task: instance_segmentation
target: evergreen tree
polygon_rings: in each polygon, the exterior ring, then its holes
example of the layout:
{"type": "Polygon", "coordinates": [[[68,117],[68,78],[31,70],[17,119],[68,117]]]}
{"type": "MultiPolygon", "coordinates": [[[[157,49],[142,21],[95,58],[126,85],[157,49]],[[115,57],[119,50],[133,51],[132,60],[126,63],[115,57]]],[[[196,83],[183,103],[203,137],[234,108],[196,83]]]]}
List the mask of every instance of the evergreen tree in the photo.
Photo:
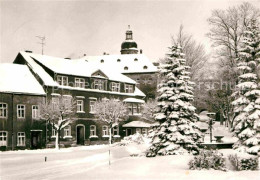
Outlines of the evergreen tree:
{"type": "Polygon", "coordinates": [[[237,136],[239,140],[234,146],[234,148],[244,152],[252,153],[254,154],[260,151],[260,89],[259,80],[257,76],[257,67],[260,61],[260,32],[256,21],[252,20],[243,35],[243,45],[239,52],[238,65],[238,70],[240,74],[236,92],[232,95],[236,97],[236,98],[232,103],[234,107],[234,111],[236,115],[234,121],[234,126],[233,130],[237,136]]]}
{"type": "Polygon", "coordinates": [[[166,60],[165,65],[161,66],[161,70],[160,74],[162,78],[161,82],[159,85],[158,107],[157,111],[155,115],[155,120],[160,123],[156,128],[154,134],[151,147],[148,150],[146,154],[147,157],[153,157],[157,155],[165,155],[182,154],[191,151],[194,153],[198,152],[197,142],[201,142],[201,133],[198,127],[194,123],[198,118],[195,112],[196,108],[190,103],[193,101],[193,87],[191,87],[195,84],[190,81],[189,72],[187,71],[189,67],[185,65],[186,61],[180,47],[174,46],[170,48],[170,53],[166,60]]]}

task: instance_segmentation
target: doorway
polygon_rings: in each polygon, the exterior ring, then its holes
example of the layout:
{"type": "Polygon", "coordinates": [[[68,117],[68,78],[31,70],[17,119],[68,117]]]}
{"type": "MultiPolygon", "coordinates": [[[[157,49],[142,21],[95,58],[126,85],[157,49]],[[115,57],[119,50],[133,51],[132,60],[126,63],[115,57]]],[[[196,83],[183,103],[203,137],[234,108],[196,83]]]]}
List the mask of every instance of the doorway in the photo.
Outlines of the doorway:
{"type": "Polygon", "coordinates": [[[31,148],[33,149],[37,149],[42,148],[42,130],[31,130],[31,148]]]}
{"type": "Polygon", "coordinates": [[[85,126],[83,125],[77,125],[76,128],[77,142],[78,145],[84,145],[85,135],[85,126]]]}
{"type": "Polygon", "coordinates": [[[126,136],[128,136],[132,135],[132,129],[128,128],[126,130],[126,136]]]}

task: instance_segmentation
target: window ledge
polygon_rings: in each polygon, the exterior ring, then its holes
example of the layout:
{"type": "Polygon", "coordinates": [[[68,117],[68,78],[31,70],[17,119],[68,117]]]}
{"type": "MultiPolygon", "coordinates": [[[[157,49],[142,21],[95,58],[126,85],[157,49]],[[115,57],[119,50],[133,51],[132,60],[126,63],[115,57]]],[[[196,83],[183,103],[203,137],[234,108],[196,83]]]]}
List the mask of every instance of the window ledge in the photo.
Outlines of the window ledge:
{"type": "Polygon", "coordinates": [[[96,136],[91,136],[88,138],[98,138],[98,136],[94,135],[96,136]]]}
{"type": "Polygon", "coordinates": [[[72,138],[72,136],[64,136],[63,138],[65,139],[72,138]]]}
{"type": "Polygon", "coordinates": [[[51,138],[56,138],[56,136],[51,136],[51,138]]]}
{"type": "Polygon", "coordinates": [[[106,138],[110,136],[108,135],[103,135],[102,137],[106,138]]]}
{"type": "Polygon", "coordinates": [[[112,137],[122,137],[119,135],[115,135],[112,137]]]}
{"type": "Polygon", "coordinates": [[[91,114],[97,114],[94,112],[88,112],[91,114]]]}
{"type": "Polygon", "coordinates": [[[77,111],[77,113],[85,113],[85,111],[77,111]]]}

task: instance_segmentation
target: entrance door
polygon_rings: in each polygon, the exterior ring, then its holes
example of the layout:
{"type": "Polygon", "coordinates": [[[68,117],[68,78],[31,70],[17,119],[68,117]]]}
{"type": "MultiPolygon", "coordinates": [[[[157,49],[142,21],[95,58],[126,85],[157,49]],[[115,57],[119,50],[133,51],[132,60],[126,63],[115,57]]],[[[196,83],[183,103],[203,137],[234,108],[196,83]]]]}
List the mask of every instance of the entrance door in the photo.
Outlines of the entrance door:
{"type": "Polygon", "coordinates": [[[32,149],[37,149],[42,147],[42,141],[41,132],[43,131],[31,131],[31,145],[32,149]]]}
{"type": "Polygon", "coordinates": [[[76,131],[77,135],[77,144],[84,145],[84,127],[82,126],[77,126],[77,131],[76,129],[77,133],[76,131]]]}
{"type": "Polygon", "coordinates": [[[126,136],[128,136],[132,135],[132,129],[126,129],[126,136]]]}

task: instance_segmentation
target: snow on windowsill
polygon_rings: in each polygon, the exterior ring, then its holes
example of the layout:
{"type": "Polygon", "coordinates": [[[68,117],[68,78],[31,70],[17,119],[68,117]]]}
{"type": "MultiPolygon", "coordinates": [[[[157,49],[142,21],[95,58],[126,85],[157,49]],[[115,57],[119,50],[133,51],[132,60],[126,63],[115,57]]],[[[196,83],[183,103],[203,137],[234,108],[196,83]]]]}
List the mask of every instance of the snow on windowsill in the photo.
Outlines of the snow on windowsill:
{"type": "Polygon", "coordinates": [[[62,138],[67,139],[72,138],[72,136],[65,136],[62,138]]]}
{"type": "Polygon", "coordinates": [[[101,137],[105,138],[109,138],[109,135],[104,135],[101,137]]]}
{"type": "Polygon", "coordinates": [[[85,111],[77,111],[77,113],[85,113],[85,111]]]}
{"type": "Polygon", "coordinates": [[[95,114],[95,112],[88,112],[91,114],[95,114]]]}
{"type": "Polygon", "coordinates": [[[91,136],[88,138],[98,138],[98,136],[91,136]]]}
{"type": "Polygon", "coordinates": [[[118,135],[115,135],[112,137],[118,137],[118,138],[122,136],[118,135]]]}

